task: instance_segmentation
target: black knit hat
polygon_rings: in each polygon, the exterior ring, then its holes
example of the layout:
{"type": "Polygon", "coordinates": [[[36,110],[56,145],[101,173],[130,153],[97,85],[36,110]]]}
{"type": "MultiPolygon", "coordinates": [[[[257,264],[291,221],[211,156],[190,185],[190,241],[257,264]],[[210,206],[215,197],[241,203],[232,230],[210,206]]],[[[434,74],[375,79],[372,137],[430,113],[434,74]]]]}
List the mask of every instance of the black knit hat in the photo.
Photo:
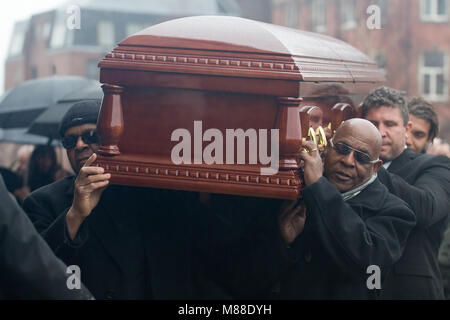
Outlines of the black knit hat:
{"type": "Polygon", "coordinates": [[[77,102],[70,108],[64,116],[60,124],[59,129],[59,133],[61,137],[64,137],[65,132],[72,127],[90,123],[96,124],[97,122],[101,104],[101,100],[87,100],[85,101],[77,102]]]}

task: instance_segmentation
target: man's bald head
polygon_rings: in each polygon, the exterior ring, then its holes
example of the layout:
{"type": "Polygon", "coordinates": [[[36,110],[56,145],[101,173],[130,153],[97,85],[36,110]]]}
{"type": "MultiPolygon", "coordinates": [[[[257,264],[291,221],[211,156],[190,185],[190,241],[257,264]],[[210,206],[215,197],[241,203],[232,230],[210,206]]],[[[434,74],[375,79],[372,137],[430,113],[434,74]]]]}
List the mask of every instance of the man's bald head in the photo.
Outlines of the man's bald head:
{"type": "Polygon", "coordinates": [[[356,137],[360,140],[366,142],[370,146],[369,153],[373,159],[378,159],[381,150],[382,138],[378,130],[371,122],[364,119],[354,118],[346,121],[342,123],[336,131],[335,136],[336,141],[340,136],[346,136],[348,135],[356,137]]]}

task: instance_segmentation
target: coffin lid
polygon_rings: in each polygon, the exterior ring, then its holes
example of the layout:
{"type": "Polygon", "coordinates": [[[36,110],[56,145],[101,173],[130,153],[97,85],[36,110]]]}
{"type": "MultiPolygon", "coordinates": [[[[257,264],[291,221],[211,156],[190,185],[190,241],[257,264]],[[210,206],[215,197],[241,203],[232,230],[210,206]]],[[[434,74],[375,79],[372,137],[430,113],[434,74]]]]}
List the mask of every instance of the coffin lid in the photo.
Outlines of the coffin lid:
{"type": "Polygon", "coordinates": [[[237,17],[223,16],[195,16],[168,21],[147,28],[123,40],[99,65],[104,68],[120,68],[189,73],[199,73],[221,75],[308,81],[371,82],[384,81],[384,76],[374,63],[361,52],[347,43],[331,37],[237,17]]]}

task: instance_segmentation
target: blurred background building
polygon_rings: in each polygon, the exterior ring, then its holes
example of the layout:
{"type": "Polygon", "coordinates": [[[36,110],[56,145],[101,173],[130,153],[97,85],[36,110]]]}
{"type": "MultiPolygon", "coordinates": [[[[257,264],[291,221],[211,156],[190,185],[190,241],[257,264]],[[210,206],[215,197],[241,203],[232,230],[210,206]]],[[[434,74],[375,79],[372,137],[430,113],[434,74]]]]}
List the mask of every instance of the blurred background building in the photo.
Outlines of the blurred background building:
{"type": "Polygon", "coordinates": [[[5,91],[9,90],[25,80],[54,75],[75,75],[98,79],[99,71],[97,64],[116,44],[128,36],[154,24],[180,17],[196,15],[226,15],[241,16],[256,20],[270,22],[272,18],[272,0],[133,0],[129,1],[93,0],[84,1],[71,1],[52,10],[34,15],[25,21],[20,21],[15,24],[5,65],[5,91]],[[66,10],[72,5],[77,5],[81,10],[80,29],[69,29],[66,25],[71,13],[66,10]]]}
{"type": "MultiPolygon", "coordinates": [[[[75,75],[99,79],[98,61],[119,42],[129,35],[154,24],[179,17],[195,15],[233,15],[329,35],[346,41],[371,57],[386,73],[387,85],[404,91],[410,96],[421,96],[435,104],[441,126],[441,137],[450,142],[450,104],[449,100],[450,54],[450,0],[222,0],[73,0],[47,11],[34,14],[26,20],[16,22],[5,63],[4,86],[6,91],[27,80],[54,75],[75,75]],[[366,22],[371,16],[367,9],[372,5],[377,5],[380,10],[381,29],[370,30],[366,22]],[[80,29],[69,29],[66,22],[72,13],[68,9],[73,4],[80,8],[80,29]]],[[[7,164],[11,160],[1,156],[0,163],[7,164]]]]}
{"type": "Polygon", "coordinates": [[[128,36],[154,24],[167,20],[183,16],[209,14],[232,15],[241,15],[241,9],[234,0],[154,0],[150,1],[142,0],[124,1],[96,0],[70,1],[53,10],[33,15],[26,21],[17,22],[14,29],[5,66],[5,91],[26,80],[54,75],[75,75],[98,79],[98,61],[119,42],[128,36]],[[80,22],[79,29],[68,29],[67,22],[75,12],[69,9],[72,5],[77,5],[80,13],[80,22]]]}
{"type": "Polygon", "coordinates": [[[378,63],[379,67],[386,71],[387,85],[405,91],[408,96],[421,96],[433,103],[439,116],[441,128],[441,137],[450,140],[450,101],[449,97],[450,85],[449,81],[450,73],[450,27],[449,18],[450,0],[273,0],[273,23],[291,27],[326,34],[344,40],[362,51],[378,63]],[[372,15],[373,11],[367,11],[370,5],[377,5],[380,10],[381,29],[370,30],[367,25],[367,21],[372,15]]]}
{"type": "MultiPolygon", "coordinates": [[[[201,15],[226,15],[241,16],[256,20],[270,22],[272,17],[272,0],[186,0],[70,0],[53,9],[37,13],[23,21],[17,21],[14,26],[5,63],[4,82],[4,93],[27,80],[55,75],[70,75],[81,76],[98,80],[99,76],[98,63],[116,44],[130,35],[152,25],[168,20],[186,16],[201,15]],[[72,15],[77,12],[72,9],[74,5],[79,8],[80,16],[80,29],[72,29],[67,26],[68,21],[73,22],[72,15]]],[[[9,166],[14,159],[15,150],[20,147],[9,143],[0,143],[0,165],[9,166]]]]}

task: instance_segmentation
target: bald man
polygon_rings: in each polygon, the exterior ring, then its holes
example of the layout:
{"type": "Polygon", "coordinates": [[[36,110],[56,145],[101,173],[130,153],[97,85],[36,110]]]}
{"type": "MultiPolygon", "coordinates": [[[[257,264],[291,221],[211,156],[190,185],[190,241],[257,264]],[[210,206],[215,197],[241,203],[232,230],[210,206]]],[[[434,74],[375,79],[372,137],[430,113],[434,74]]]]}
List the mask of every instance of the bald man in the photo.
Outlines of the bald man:
{"type": "Polygon", "coordinates": [[[374,125],[364,119],[353,119],[345,122],[339,127],[327,147],[324,166],[315,144],[311,142],[304,142],[303,146],[306,150],[299,155],[304,162],[304,179],[306,186],[303,190],[303,202],[306,209],[306,219],[301,220],[302,214],[287,209],[286,216],[280,217],[280,228],[283,239],[294,255],[302,257],[283,276],[279,284],[278,298],[285,299],[374,299],[378,297],[383,280],[394,263],[400,259],[409,233],[416,223],[414,214],[404,202],[391,194],[377,179],[376,172],[382,163],[379,159],[381,144],[381,137],[374,125]]]}

